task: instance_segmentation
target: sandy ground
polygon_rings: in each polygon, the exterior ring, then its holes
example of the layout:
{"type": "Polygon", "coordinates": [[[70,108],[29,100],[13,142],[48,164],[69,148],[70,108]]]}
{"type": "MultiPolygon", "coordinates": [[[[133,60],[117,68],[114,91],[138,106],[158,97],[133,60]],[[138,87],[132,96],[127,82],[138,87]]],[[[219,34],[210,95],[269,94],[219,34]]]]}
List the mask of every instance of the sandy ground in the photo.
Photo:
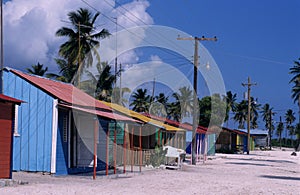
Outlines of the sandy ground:
{"type": "Polygon", "coordinates": [[[144,168],[142,173],[132,173],[122,174],[118,176],[98,176],[96,180],[92,180],[91,175],[71,176],[65,176],[61,177],[46,175],[39,173],[28,173],[18,172],[13,174],[13,179],[30,182],[27,184],[0,188],[0,195],[27,194],[37,194],[41,195],[46,194],[113,194],[194,194],[290,194],[300,194],[300,154],[298,151],[297,156],[291,156],[291,150],[285,151],[275,149],[272,151],[254,151],[249,155],[238,155],[218,154],[205,162],[205,164],[201,163],[195,166],[185,165],[182,170],[150,169],[144,168]]]}

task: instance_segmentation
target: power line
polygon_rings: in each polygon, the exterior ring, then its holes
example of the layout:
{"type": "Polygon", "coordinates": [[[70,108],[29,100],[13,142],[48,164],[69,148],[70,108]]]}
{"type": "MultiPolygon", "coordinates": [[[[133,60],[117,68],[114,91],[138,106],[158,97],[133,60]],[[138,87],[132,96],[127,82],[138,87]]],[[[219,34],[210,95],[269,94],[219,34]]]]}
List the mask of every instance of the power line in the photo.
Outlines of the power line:
{"type": "MultiPolygon", "coordinates": [[[[153,34],[160,40],[164,41],[166,40],[174,46],[180,49],[183,49],[180,46],[175,43],[176,42],[171,41],[164,36],[163,34],[153,31],[153,34]]],[[[150,25],[146,23],[134,14],[132,12],[116,1],[115,3],[126,12],[128,13],[135,18],[145,25],[150,25]]],[[[139,24],[137,23],[129,17],[124,14],[125,15],[122,15],[137,25],[139,24]]],[[[113,5],[106,0],[104,0],[105,2],[113,8],[115,8],[114,5],[113,5]]],[[[118,11],[122,14],[119,10],[115,9],[118,11]]],[[[150,30],[152,30],[151,28],[150,30]]]]}
{"type": "MultiPolygon", "coordinates": [[[[142,37],[139,35],[131,31],[130,31],[122,25],[118,23],[117,25],[119,26],[131,34],[137,37],[142,40],[143,40],[147,43],[151,45],[152,45],[152,43],[144,39],[144,37],[142,37]]],[[[87,5],[92,9],[95,11],[100,13],[100,11],[96,8],[90,4],[86,1],[84,0],[80,0],[87,5]]],[[[163,49],[159,47],[156,48],[162,51],[170,54],[177,57],[178,56],[173,53],[165,49],[163,49]]],[[[100,14],[112,22],[115,23],[112,18],[102,13],[100,14]]]]}

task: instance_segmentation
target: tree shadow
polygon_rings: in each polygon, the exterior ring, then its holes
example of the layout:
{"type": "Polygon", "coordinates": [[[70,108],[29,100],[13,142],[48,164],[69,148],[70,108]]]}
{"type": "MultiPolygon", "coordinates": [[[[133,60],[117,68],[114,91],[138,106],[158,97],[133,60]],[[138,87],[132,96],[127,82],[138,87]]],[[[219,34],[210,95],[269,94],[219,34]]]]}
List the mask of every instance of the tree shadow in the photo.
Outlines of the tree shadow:
{"type": "Polygon", "coordinates": [[[235,160],[250,161],[265,162],[279,163],[283,163],[296,164],[296,163],[291,161],[285,160],[272,160],[266,159],[268,160],[263,159],[259,159],[247,158],[229,158],[231,157],[227,158],[229,157],[223,159],[235,160]]]}
{"type": "Polygon", "coordinates": [[[296,177],[284,176],[280,176],[266,175],[261,175],[260,177],[272,179],[288,180],[299,181],[300,181],[300,177],[296,177]]]}
{"type": "Polygon", "coordinates": [[[261,164],[255,163],[251,163],[237,162],[227,162],[224,164],[228,164],[241,165],[245,165],[260,166],[271,166],[273,165],[261,164]]]}

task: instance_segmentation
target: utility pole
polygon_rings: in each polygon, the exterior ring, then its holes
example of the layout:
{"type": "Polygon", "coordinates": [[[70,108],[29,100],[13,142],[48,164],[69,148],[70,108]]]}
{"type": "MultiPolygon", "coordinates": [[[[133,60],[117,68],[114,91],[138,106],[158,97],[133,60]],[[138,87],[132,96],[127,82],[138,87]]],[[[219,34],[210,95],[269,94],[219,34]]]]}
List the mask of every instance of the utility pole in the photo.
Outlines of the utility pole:
{"type": "Polygon", "coordinates": [[[272,128],[272,112],[273,111],[269,110],[269,148],[271,151],[272,146],[271,142],[272,138],[272,132],[271,134],[272,128]]]}
{"type": "MultiPolygon", "coordinates": [[[[282,147],[282,130],[284,129],[281,129],[280,132],[280,150],[282,147]]],[[[280,125],[281,123],[283,128],[282,118],[280,115],[280,125]]]]}
{"type": "Polygon", "coordinates": [[[201,38],[195,37],[190,37],[184,38],[178,37],[177,40],[191,40],[195,42],[194,49],[194,71],[193,86],[194,90],[193,97],[193,123],[192,142],[191,148],[192,158],[192,164],[195,165],[196,163],[196,133],[199,121],[199,112],[197,100],[197,76],[198,70],[197,72],[199,59],[198,52],[198,45],[199,41],[217,41],[217,39],[216,37],[210,38],[205,38],[203,35],[201,38]]]}
{"type": "MultiPolygon", "coordinates": [[[[272,143],[271,145],[272,137],[272,130],[273,124],[272,119],[273,121],[272,116],[272,115],[276,114],[276,112],[272,112],[271,108],[269,111],[269,148],[271,151],[272,147],[272,143]]],[[[282,122],[281,115],[280,117],[280,124],[282,122]]]]}
{"type": "Polygon", "coordinates": [[[155,77],[153,80],[152,96],[151,99],[151,104],[154,100],[155,90],[155,77]]]}
{"type": "Polygon", "coordinates": [[[251,83],[250,77],[248,77],[248,83],[242,83],[242,86],[247,86],[248,88],[247,94],[248,98],[248,106],[247,123],[247,153],[249,156],[250,146],[250,118],[251,112],[250,114],[251,110],[251,97],[250,93],[251,89],[251,86],[256,85],[258,84],[254,83],[251,83]]]}

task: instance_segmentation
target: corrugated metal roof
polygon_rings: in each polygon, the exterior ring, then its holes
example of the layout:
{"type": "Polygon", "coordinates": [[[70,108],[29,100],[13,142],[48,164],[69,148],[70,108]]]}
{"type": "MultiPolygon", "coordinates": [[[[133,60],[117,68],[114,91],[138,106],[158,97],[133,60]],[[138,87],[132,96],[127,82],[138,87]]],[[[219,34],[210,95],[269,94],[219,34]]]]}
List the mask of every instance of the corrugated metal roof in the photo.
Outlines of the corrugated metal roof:
{"type": "Polygon", "coordinates": [[[19,105],[24,101],[16,99],[2,94],[0,94],[0,100],[3,101],[14,103],[19,105]]]}
{"type": "Polygon", "coordinates": [[[96,115],[110,119],[121,121],[127,121],[131,122],[140,123],[140,122],[131,118],[124,116],[111,112],[106,112],[93,109],[81,108],[81,107],[66,105],[62,104],[58,104],[61,106],[74,109],[80,111],[85,112],[96,115]]]}
{"type": "MultiPolygon", "coordinates": [[[[177,121],[172,120],[160,117],[152,115],[151,115],[148,113],[144,113],[142,114],[153,119],[168,123],[170,125],[175,125],[177,127],[183,128],[183,129],[191,131],[193,130],[193,126],[189,124],[185,123],[181,123],[177,121]]],[[[200,126],[198,126],[197,131],[197,133],[205,134],[207,132],[207,128],[200,126]]]]}
{"type": "MultiPolygon", "coordinates": [[[[257,129],[250,129],[250,134],[253,135],[268,135],[268,131],[267,130],[257,129]]],[[[237,131],[244,132],[242,133],[247,133],[247,129],[237,129],[237,131]]]]}
{"type": "Polygon", "coordinates": [[[77,88],[70,84],[52,80],[47,78],[27,74],[13,69],[9,69],[7,68],[9,71],[15,74],[44,91],[52,96],[53,96],[61,101],[74,105],[78,105],[88,107],[94,107],[105,110],[112,111],[110,107],[105,105],[89,95],[77,88]]]}
{"type": "Polygon", "coordinates": [[[156,120],[152,119],[134,111],[128,109],[124,107],[117,104],[100,101],[102,103],[110,107],[115,110],[133,118],[139,119],[140,120],[146,123],[148,123],[153,125],[164,129],[170,131],[186,131],[183,129],[179,128],[169,125],[163,123],[163,122],[156,120]]]}
{"type": "Polygon", "coordinates": [[[247,133],[237,130],[228,128],[229,127],[222,127],[222,131],[223,130],[235,133],[241,135],[247,135],[247,133]]]}

